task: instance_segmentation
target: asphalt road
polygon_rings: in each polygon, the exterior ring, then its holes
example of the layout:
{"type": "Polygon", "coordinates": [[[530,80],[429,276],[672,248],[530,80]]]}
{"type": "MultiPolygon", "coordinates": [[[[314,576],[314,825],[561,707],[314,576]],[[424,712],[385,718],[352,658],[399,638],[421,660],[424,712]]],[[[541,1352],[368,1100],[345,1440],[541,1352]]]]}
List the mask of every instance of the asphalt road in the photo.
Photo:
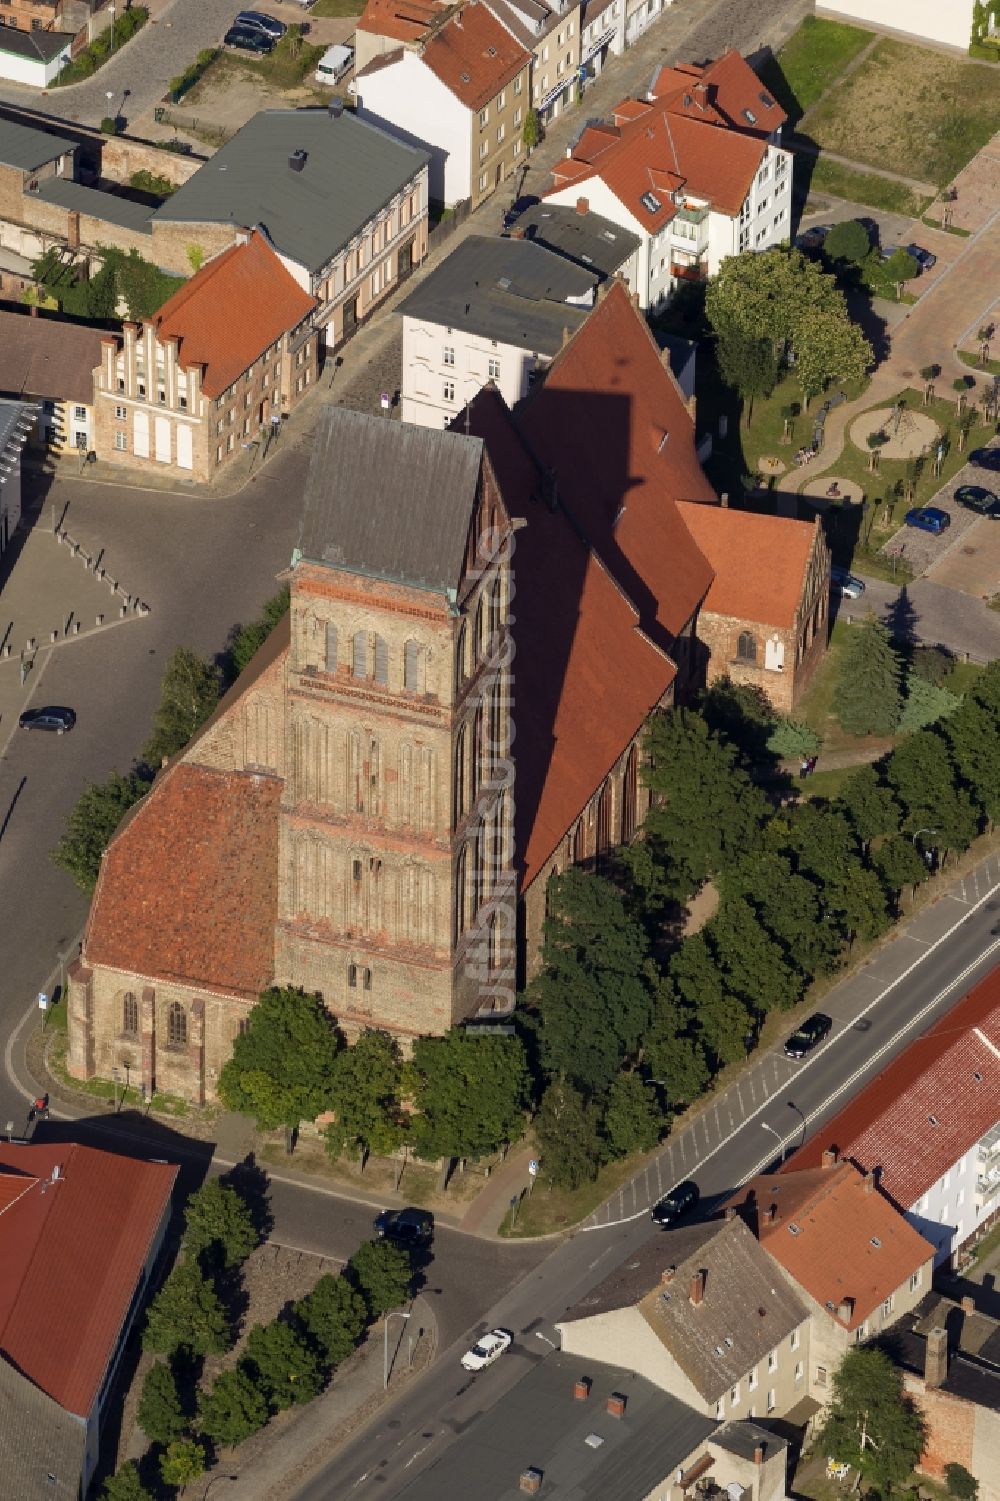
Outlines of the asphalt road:
{"type": "MultiPolygon", "coordinates": [[[[105,779],[113,767],[126,771],[148,736],[164,664],[176,645],[185,644],[209,657],[222,650],[233,624],[253,618],[276,587],[274,575],[288,563],[297,533],[307,453],[291,446],[239,496],[224,500],[62,481],[44,491],[44,524],[48,524],[49,504],[68,505],[66,525],[90,552],[105,548],[118,576],[152,607],[150,615],[123,628],[79,638],[40,656],[26,689],[33,702],[67,703],[79,713],[76,728],[67,736],[28,734],[2,726],[6,745],[0,738],[0,888],[5,918],[0,930],[0,1035],[6,1040],[40,989],[51,988],[57,953],[73,949],[86,915],[87,898],[49,858],[73,806],[87,783],[105,779]]],[[[22,1118],[23,1098],[0,1076],[0,1119],[22,1118]]],[[[45,592],[48,580],[40,575],[36,588],[45,592]]]]}
{"type": "MultiPolygon", "coordinates": [[[[396,1402],[388,1406],[296,1496],[296,1501],[327,1501],[332,1495],[405,1497],[406,1485],[511,1388],[558,1338],[553,1323],[634,1249],[654,1235],[670,1235],[654,1229],[644,1208],[634,1216],[575,1233],[490,1306],[481,1319],[448,1348],[442,1339],[438,1362],[396,1402]],[[472,1378],[461,1370],[458,1359],[473,1335],[493,1326],[507,1327],[517,1335],[513,1349],[495,1366],[472,1378]]],[[[862,979],[873,984],[872,995],[853,1023],[838,1027],[823,1048],[790,1070],[787,1084],[772,1095],[768,1104],[694,1170],[708,1213],[746,1180],[798,1146],[806,1129],[812,1133],[897,1052],[934,1022],[996,964],[1000,943],[1000,894],[992,892],[947,936],[921,938],[925,951],[903,980],[883,995],[885,975],[892,972],[892,955],[884,955],[862,979]]],[[[944,935],[958,914],[941,910],[944,935]]]]}

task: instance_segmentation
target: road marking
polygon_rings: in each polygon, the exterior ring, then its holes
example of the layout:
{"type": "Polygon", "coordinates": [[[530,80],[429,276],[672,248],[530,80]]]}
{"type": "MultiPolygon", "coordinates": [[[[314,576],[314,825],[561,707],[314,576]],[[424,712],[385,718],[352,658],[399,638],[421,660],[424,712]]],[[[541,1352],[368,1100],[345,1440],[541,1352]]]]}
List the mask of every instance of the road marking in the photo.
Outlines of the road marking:
{"type": "MultiPolygon", "coordinates": [[[[1000,937],[978,954],[961,973],[955,976],[916,1014],[908,1019],[878,1051],[869,1057],[864,1065],[845,1081],[815,1110],[806,1117],[806,1124],[825,1112],[830,1105],[867,1073],[878,1060],[940,1003],[941,999],[981,966],[983,961],[1000,948],[1000,937]]],[[[796,1077],[800,1078],[805,1069],[812,1067],[839,1038],[878,1005],[885,997],[905,980],[980,907],[984,905],[997,889],[994,885],[966,912],[893,980],[886,985],[844,1028],[800,1064],[796,1077]]],[[[700,1168],[717,1155],[749,1121],[755,1119],[765,1107],[761,1106],[736,1128],[709,1150],[695,1167],[700,1168]]],[[[769,1152],[757,1167],[740,1182],[746,1182],[773,1159],[773,1152],[769,1152]]],[[[636,1220],[646,1213],[645,1209],[625,1219],[609,1222],[609,1227],[636,1220]]],[[[782,1141],[782,1152],[786,1142],[794,1139],[802,1128],[799,1126],[782,1141]]],[[[604,1227],[594,1224],[580,1226],[581,1234],[604,1227]]]]}
{"type": "Polygon", "coordinates": [[[413,1454],[410,1459],[406,1461],[403,1467],[404,1469],[408,1468],[431,1446],[430,1441],[413,1454]]]}

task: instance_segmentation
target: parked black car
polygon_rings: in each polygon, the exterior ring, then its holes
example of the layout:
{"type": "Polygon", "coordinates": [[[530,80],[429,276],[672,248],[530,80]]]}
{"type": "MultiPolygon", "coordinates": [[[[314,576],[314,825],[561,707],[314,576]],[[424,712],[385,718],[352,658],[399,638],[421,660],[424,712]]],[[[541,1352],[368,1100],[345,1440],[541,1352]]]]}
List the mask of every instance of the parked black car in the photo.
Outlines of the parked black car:
{"type": "Polygon", "coordinates": [[[239,13],[233,23],[234,28],[259,30],[276,42],[284,36],[287,30],[287,26],[276,18],[264,13],[251,10],[244,10],[239,13]]]}
{"type": "Polygon", "coordinates": [[[784,1050],[786,1056],[796,1060],[801,1059],[829,1034],[832,1027],[832,1019],[825,1014],[815,1013],[804,1021],[800,1027],[785,1043],[784,1050]]]}
{"type": "Polygon", "coordinates": [[[273,49],[275,44],[272,38],[262,31],[248,26],[233,26],[226,33],[223,39],[224,45],[263,55],[269,54],[273,49]]]}
{"type": "Polygon", "coordinates": [[[71,709],[59,706],[48,706],[41,708],[29,710],[22,713],[19,719],[19,727],[23,729],[43,730],[62,734],[72,729],[76,721],[76,713],[71,709]]]}
{"type": "Polygon", "coordinates": [[[651,1217],[655,1223],[665,1226],[677,1220],[695,1208],[700,1198],[700,1192],[694,1181],[688,1180],[678,1185],[655,1204],[651,1211],[651,1217]]]}
{"type": "Polygon", "coordinates": [[[428,1245],[433,1237],[434,1223],[433,1214],[423,1209],[408,1207],[402,1210],[385,1210],[374,1219],[374,1228],[378,1236],[404,1246],[422,1247],[428,1245]]]}

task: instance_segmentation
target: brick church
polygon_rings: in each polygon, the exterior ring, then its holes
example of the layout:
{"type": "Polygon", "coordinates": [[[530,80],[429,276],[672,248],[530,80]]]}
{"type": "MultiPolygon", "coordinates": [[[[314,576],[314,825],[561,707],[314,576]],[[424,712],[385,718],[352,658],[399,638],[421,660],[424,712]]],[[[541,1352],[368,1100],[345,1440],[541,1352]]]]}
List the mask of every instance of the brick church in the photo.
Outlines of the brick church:
{"type": "Polygon", "coordinates": [[[692,417],[641,316],[615,284],[553,363],[541,385],[513,412],[487,387],[450,431],[417,428],[331,406],[318,422],[298,544],[287,572],[292,608],[213,715],[122,824],[105,853],[82,948],[69,984],[69,1068],[79,1078],[128,1067],[133,1082],[206,1102],[261,990],[276,982],[318,991],[349,1037],[374,1024],[407,1041],[473,1019],[486,1025],[511,1015],[516,981],[537,954],[548,876],[574,863],[592,866],[636,832],[646,809],[639,767],[642,729],[651,713],[723,674],[759,683],[782,710],[792,708],[826,646],[830,558],[819,526],[721,508],[696,456],[692,417]]]}

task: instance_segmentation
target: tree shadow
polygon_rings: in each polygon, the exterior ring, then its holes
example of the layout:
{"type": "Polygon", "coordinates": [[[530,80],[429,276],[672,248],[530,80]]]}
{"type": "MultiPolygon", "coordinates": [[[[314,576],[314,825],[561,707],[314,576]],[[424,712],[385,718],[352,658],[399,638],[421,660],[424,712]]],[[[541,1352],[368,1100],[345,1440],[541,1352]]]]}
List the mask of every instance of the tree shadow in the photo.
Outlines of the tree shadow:
{"type": "Polygon", "coordinates": [[[883,618],[900,661],[903,672],[902,684],[905,696],[907,682],[913,669],[914,655],[919,639],[916,628],[917,613],[910,600],[907,587],[903,584],[894,602],[885,611],[883,618]]]}
{"type": "Polygon", "coordinates": [[[257,1164],[254,1152],[250,1153],[219,1179],[222,1184],[234,1189],[244,1201],[252,1222],[261,1240],[266,1239],[274,1229],[274,1218],[270,1205],[268,1176],[265,1170],[257,1164]]]}

